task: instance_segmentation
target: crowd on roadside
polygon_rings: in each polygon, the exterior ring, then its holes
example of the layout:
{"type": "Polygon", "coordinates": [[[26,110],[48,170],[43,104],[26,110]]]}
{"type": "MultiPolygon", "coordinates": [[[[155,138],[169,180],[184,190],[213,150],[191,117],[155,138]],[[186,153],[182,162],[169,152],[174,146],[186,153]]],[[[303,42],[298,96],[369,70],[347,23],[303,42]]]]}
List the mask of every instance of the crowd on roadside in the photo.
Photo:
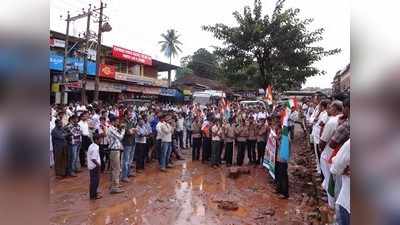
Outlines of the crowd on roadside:
{"type": "Polygon", "coordinates": [[[336,214],[336,220],[339,225],[346,225],[350,224],[350,99],[348,98],[341,101],[333,99],[323,99],[319,96],[315,96],[311,99],[308,99],[303,102],[300,112],[300,120],[303,128],[307,130],[311,148],[310,151],[314,152],[317,167],[316,169],[321,176],[322,180],[322,188],[326,193],[327,197],[326,201],[330,208],[335,210],[336,214]]]}
{"type": "MultiPolygon", "coordinates": [[[[220,167],[223,162],[227,166],[236,165],[240,166],[247,162],[252,166],[262,165],[267,141],[270,131],[273,130],[277,141],[277,150],[275,178],[277,193],[282,198],[288,198],[288,159],[279,159],[280,141],[286,110],[284,105],[251,108],[241,106],[237,101],[227,104],[222,102],[204,107],[197,104],[176,105],[153,103],[140,106],[91,104],[83,105],[77,103],[66,106],[53,106],[50,113],[51,153],[50,161],[58,177],[76,176],[86,165],[90,171],[90,199],[102,197],[97,194],[97,188],[101,172],[111,171],[111,193],[123,192],[121,182],[129,183],[131,178],[145,169],[147,163],[158,161],[160,172],[164,172],[173,167],[174,161],[183,159],[183,149],[192,148],[192,161],[200,160],[215,168],[220,167]]],[[[317,171],[321,172],[323,189],[327,192],[329,206],[337,209],[337,217],[341,224],[349,224],[350,206],[349,190],[350,184],[349,154],[350,148],[350,129],[349,125],[350,109],[349,101],[330,101],[317,96],[310,99],[305,99],[299,107],[292,107],[288,116],[287,126],[290,139],[294,137],[294,126],[298,123],[303,129],[305,134],[309,133],[311,145],[317,161],[317,171]]]]}

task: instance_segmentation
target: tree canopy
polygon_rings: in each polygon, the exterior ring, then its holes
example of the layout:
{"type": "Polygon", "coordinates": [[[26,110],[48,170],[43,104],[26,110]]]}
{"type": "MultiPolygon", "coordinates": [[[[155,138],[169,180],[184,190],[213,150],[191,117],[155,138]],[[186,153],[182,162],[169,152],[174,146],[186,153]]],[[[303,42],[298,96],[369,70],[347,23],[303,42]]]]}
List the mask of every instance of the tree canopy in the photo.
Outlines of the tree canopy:
{"type": "Polygon", "coordinates": [[[217,78],[218,70],[218,65],[217,58],[215,55],[204,48],[200,48],[195,52],[191,55],[181,58],[181,65],[184,69],[181,70],[179,76],[184,75],[185,75],[185,71],[186,72],[192,71],[192,74],[205,78],[211,79],[215,79],[217,78]]]}
{"type": "Polygon", "coordinates": [[[237,24],[236,26],[229,26],[221,23],[201,27],[206,31],[212,32],[215,38],[223,41],[224,45],[216,48],[215,53],[224,60],[221,65],[225,75],[223,79],[244,86],[248,85],[265,88],[269,83],[277,90],[299,89],[308,77],[325,74],[325,71],[317,69],[313,64],[318,61],[323,57],[339,53],[340,49],[327,50],[322,47],[315,45],[322,40],[323,28],[310,31],[308,27],[313,20],[309,18],[303,19],[298,18],[300,10],[291,8],[285,9],[283,7],[285,0],[278,0],[272,15],[262,15],[262,5],[260,0],[255,0],[253,10],[249,6],[245,6],[242,13],[235,11],[233,14],[237,24]]]}

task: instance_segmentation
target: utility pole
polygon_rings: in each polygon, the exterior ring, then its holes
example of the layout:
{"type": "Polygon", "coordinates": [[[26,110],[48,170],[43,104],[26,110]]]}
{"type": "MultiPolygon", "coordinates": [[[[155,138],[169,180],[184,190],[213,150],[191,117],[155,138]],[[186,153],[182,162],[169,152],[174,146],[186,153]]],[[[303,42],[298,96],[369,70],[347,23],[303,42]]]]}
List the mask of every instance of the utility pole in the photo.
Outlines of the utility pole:
{"type": "Polygon", "coordinates": [[[83,71],[82,85],[81,94],[81,100],[82,104],[87,104],[86,89],[87,71],[87,66],[89,46],[90,30],[91,9],[91,4],[89,4],[89,7],[87,13],[87,24],[85,36],[84,58],[83,71]]]}
{"type": "Polygon", "coordinates": [[[99,79],[100,73],[101,47],[101,38],[102,32],[103,14],[103,3],[101,0],[100,5],[100,13],[99,17],[98,34],[97,40],[96,59],[96,69],[95,84],[94,101],[97,103],[99,99],[99,84],[100,80],[99,79]]]}
{"type": "Polygon", "coordinates": [[[67,20],[66,33],[64,51],[63,66],[63,70],[61,86],[60,85],[61,91],[61,105],[64,105],[65,93],[65,88],[64,84],[65,82],[66,66],[66,62],[68,55],[68,50],[69,32],[70,18],[70,13],[68,10],[67,15],[67,17],[66,22],[67,20]]]}

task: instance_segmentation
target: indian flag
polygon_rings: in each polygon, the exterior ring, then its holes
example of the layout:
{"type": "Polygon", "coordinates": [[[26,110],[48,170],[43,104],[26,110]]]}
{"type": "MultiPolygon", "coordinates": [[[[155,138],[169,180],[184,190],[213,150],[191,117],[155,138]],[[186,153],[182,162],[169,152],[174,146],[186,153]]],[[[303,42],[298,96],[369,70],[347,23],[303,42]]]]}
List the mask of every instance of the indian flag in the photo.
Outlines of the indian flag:
{"type": "Polygon", "coordinates": [[[265,94],[265,98],[268,104],[271,105],[272,103],[273,98],[272,97],[272,87],[273,86],[269,85],[268,86],[266,89],[265,94]]]}
{"type": "Polygon", "coordinates": [[[297,108],[298,102],[297,104],[297,99],[295,98],[290,98],[290,99],[286,101],[284,105],[285,107],[285,113],[282,120],[283,124],[283,126],[288,126],[288,121],[291,109],[293,107],[297,108]]]}

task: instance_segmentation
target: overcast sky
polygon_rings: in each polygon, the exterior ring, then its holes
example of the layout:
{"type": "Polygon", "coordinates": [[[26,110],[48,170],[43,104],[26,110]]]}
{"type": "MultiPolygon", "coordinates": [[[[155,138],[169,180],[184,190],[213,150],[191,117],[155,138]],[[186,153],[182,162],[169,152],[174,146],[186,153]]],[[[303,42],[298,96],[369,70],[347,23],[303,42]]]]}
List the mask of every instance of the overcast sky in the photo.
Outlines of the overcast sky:
{"type": "MultiPolygon", "coordinates": [[[[236,10],[241,11],[245,5],[253,6],[253,0],[204,0],[200,1],[190,0],[148,0],[144,1],[134,0],[105,0],[107,7],[104,11],[106,15],[110,17],[110,23],[113,29],[112,31],[103,35],[103,43],[107,45],[116,45],[147,54],[156,59],[166,62],[170,61],[160,52],[160,47],[158,43],[161,39],[160,34],[171,28],[176,29],[181,36],[180,39],[183,44],[182,48],[183,52],[173,60],[173,64],[179,65],[180,57],[189,55],[200,48],[206,48],[212,50],[211,46],[222,44],[212,36],[212,34],[202,30],[200,26],[220,23],[234,25],[235,21],[231,13],[236,10]]],[[[310,28],[313,29],[321,27],[325,27],[324,40],[318,44],[328,49],[333,48],[341,48],[342,52],[335,56],[328,56],[315,65],[319,68],[326,71],[328,75],[309,78],[303,87],[313,87],[317,86],[322,88],[331,87],[331,83],[336,72],[344,67],[350,60],[350,6],[347,0],[326,1],[316,0],[287,0],[285,7],[295,7],[300,9],[301,16],[315,19],[310,28]]],[[[65,16],[68,9],[72,15],[76,15],[83,8],[87,8],[89,3],[99,6],[100,0],[50,0],[50,29],[65,33],[66,22],[59,15],[65,16]]],[[[85,30],[85,19],[72,23],[70,33],[77,35],[85,30]]],[[[262,0],[264,13],[271,13],[276,0],[262,0]]],[[[91,30],[97,31],[97,24],[92,23],[91,30]]]]}

